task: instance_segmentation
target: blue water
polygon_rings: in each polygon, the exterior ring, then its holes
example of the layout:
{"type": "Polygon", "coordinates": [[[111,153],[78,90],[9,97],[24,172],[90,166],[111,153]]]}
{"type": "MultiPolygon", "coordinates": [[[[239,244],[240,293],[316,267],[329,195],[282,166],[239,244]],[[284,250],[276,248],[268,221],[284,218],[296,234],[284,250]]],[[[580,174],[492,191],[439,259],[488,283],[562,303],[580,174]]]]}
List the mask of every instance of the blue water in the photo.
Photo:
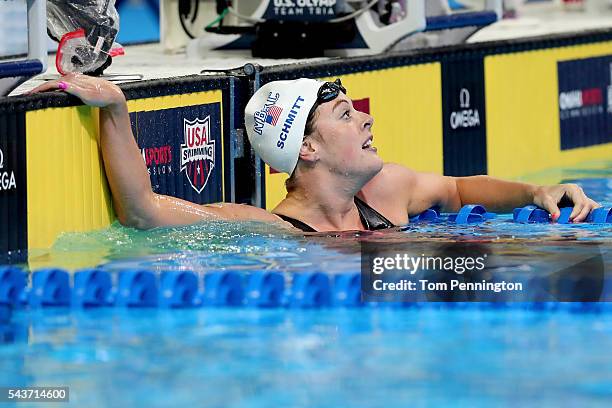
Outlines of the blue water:
{"type": "MultiPolygon", "coordinates": [[[[0,386],[70,386],[71,407],[163,407],[186,406],[227,407],[290,407],[523,406],[612,407],[612,307],[591,308],[567,307],[551,308],[432,304],[418,307],[308,310],[287,309],[265,310],[247,309],[141,310],[110,309],[75,311],[59,309],[17,310],[0,346],[0,386]]],[[[111,271],[134,265],[155,270],[264,269],[297,272],[316,269],[335,274],[359,269],[359,242],[364,239],[410,243],[436,242],[458,240],[485,243],[498,249],[508,268],[530,267],[539,270],[555,267],[555,259],[582,247],[597,245],[610,269],[612,227],[601,225],[515,225],[504,216],[485,224],[460,227],[443,224],[414,224],[404,231],[373,236],[305,237],[255,223],[220,223],[137,232],[117,226],[88,234],[68,234],[59,239],[52,251],[40,255],[36,262],[86,266],[100,265],[111,271]]],[[[587,193],[604,204],[612,204],[612,179],[603,177],[578,180],[587,193]]],[[[20,405],[38,407],[42,404],[20,405]]]]}
{"type": "Polygon", "coordinates": [[[612,321],[609,314],[593,314],[520,310],[373,309],[323,311],[241,310],[200,309],[183,311],[103,310],[74,313],[47,310],[16,315],[17,320],[30,324],[29,343],[19,342],[0,348],[0,368],[3,374],[2,383],[37,385],[70,385],[71,406],[88,407],[118,406],[141,407],[197,406],[216,407],[286,407],[527,406],[609,407],[612,400],[612,321]]]}

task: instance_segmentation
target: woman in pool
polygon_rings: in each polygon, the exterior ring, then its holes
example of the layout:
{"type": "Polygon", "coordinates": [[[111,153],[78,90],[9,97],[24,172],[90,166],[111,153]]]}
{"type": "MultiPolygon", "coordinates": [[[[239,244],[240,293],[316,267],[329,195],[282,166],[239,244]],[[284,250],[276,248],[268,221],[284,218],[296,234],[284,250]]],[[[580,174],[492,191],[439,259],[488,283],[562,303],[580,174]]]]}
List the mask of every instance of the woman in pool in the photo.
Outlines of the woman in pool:
{"type": "Polygon", "coordinates": [[[34,89],[32,93],[59,89],[78,97],[86,104],[100,108],[100,142],[107,176],[112,192],[114,208],[121,224],[139,229],[190,224],[210,219],[247,220],[286,223],[305,231],[373,230],[407,224],[409,217],[437,204],[445,211],[456,211],[464,204],[479,203],[494,211],[507,210],[533,203],[549,211],[555,220],[559,215],[558,204],[563,201],[574,206],[570,219],[574,222],[582,222],[597,204],[587,197],[579,186],[572,184],[545,186],[499,180],[488,176],[452,177],[416,172],[397,164],[383,163],[372,143],[373,117],[355,110],[340,82],[322,82],[310,79],[271,82],[258,90],[248,103],[245,113],[245,121],[249,138],[256,152],[272,167],[291,175],[287,183],[288,196],[271,212],[251,206],[227,203],[199,205],[178,198],[155,194],[151,187],[149,176],[132,132],[125,98],[119,87],[102,79],[72,74],[55,81],[51,81],[34,89]]]}

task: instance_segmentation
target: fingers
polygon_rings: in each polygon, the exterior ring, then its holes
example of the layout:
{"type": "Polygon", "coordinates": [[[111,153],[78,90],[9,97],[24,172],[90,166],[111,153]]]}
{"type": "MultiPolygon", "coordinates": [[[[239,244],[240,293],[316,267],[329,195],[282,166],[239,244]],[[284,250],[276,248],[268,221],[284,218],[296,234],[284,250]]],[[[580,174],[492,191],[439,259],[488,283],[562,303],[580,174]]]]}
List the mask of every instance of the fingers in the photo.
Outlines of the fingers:
{"type": "Polygon", "coordinates": [[[61,90],[66,91],[71,88],[74,88],[77,82],[79,82],[82,74],[70,73],[56,80],[48,81],[36,87],[30,91],[25,94],[32,94],[49,91],[57,90],[61,90]]]}
{"type": "Polygon", "coordinates": [[[576,185],[569,185],[566,192],[574,205],[573,209],[570,215],[569,220],[573,222],[579,222],[583,220],[586,216],[590,210],[589,200],[580,187],[576,185]],[[585,210],[587,213],[583,218],[582,216],[585,210]]]}
{"type": "Polygon", "coordinates": [[[550,195],[546,195],[542,201],[542,207],[550,213],[553,221],[556,221],[560,215],[560,213],[559,209],[557,205],[557,200],[556,200],[550,195]]]}
{"type": "Polygon", "coordinates": [[[575,223],[585,221],[588,216],[591,210],[591,206],[589,205],[584,205],[582,209],[577,216],[572,219],[570,220],[575,223]]]}
{"type": "Polygon", "coordinates": [[[599,207],[600,205],[591,199],[587,197],[582,188],[574,184],[567,185],[566,195],[567,194],[574,204],[574,206],[570,215],[569,220],[571,222],[581,222],[586,220],[591,211],[595,208],[599,207]]]}
{"type": "Polygon", "coordinates": [[[580,212],[586,203],[587,198],[581,190],[577,191],[573,188],[567,192],[567,193],[574,205],[573,211],[570,215],[570,220],[573,220],[580,212]]]}
{"type": "Polygon", "coordinates": [[[583,219],[580,217],[586,209],[588,216],[588,212],[589,208],[584,200],[579,202],[575,203],[575,204],[571,213],[569,217],[569,221],[572,222],[579,222],[583,219]]]}
{"type": "Polygon", "coordinates": [[[56,80],[50,81],[35,88],[27,94],[34,94],[48,91],[59,90],[78,97],[84,102],[87,103],[87,90],[82,86],[82,82],[73,76],[68,75],[56,80]]]}
{"type": "Polygon", "coordinates": [[[590,213],[594,208],[598,208],[600,205],[594,201],[590,199],[587,198],[586,202],[581,211],[574,218],[570,218],[572,222],[580,222],[585,221],[590,213]]]}
{"type": "Polygon", "coordinates": [[[61,82],[67,83],[65,81],[55,80],[51,81],[49,81],[41,85],[40,85],[28,92],[28,94],[32,94],[49,91],[61,89],[59,85],[60,81],[61,82]]]}
{"type": "Polygon", "coordinates": [[[57,80],[50,81],[37,87],[29,93],[32,94],[53,90],[61,90],[78,98],[85,104],[90,106],[103,108],[113,105],[119,106],[125,103],[125,97],[120,88],[107,81],[81,74],[69,74],[57,80]]]}

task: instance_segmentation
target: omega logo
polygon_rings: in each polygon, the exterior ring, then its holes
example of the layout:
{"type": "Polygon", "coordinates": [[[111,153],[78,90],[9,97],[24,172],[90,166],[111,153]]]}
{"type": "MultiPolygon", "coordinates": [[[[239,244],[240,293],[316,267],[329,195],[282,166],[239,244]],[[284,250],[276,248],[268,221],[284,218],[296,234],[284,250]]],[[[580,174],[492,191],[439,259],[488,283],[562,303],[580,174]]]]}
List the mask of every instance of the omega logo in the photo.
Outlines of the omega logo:
{"type": "MultiPolygon", "coordinates": [[[[15,175],[13,171],[0,171],[0,192],[8,190],[16,189],[16,182],[15,175]]],[[[4,157],[2,149],[0,149],[0,170],[4,169],[4,157]]]]}
{"type": "Polygon", "coordinates": [[[468,90],[464,88],[462,88],[460,92],[460,106],[463,110],[470,107],[470,95],[468,90]]]}
{"type": "Polygon", "coordinates": [[[467,88],[461,88],[459,95],[460,106],[461,110],[456,112],[452,112],[450,116],[450,124],[452,129],[477,127],[481,125],[479,111],[476,109],[470,109],[470,94],[467,88]]]}

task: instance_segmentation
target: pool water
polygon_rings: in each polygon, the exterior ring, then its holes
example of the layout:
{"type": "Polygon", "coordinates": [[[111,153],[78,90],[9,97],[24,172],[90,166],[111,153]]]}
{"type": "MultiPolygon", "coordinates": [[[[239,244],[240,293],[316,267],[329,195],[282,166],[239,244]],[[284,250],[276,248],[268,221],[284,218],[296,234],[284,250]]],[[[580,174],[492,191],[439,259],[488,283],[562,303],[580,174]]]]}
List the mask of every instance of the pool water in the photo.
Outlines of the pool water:
{"type": "MultiPolygon", "coordinates": [[[[196,406],[217,407],[288,407],[525,406],[612,407],[612,307],[488,306],[477,304],[436,304],[401,307],[386,305],[356,309],[258,309],[202,308],[186,310],[141,309],[135,310],[117,308],[88,310],[50,309],[16,311],[0,345],[0,386],[70,386],[70,406],[100,407],[113,406],[144,407],[196,406]]],[[[308,237],[258,223],[208,223],[204,225],[139,232],[114,225],[102,231],[63,235],[51,250],[31,254],[30,267],[51,265],[73,269],[97,265],[111,272],[130,267],[154,270],[190,270],[200,274],[210,269],[271,270],[296,273],[315,270],[333,274],[360,270],[360,243],[364,240],[415,244],[461,241],[484,243],[500,250],[504,268],[527,266],[539,270],[554,268],[555,259],[584,247],[598,247],[607,272],[611,270],[612,227],[599,224],[559,225],[555,224],[517,225],[505,214],[483,224],[458,227],[447,223],[413,224],[403,230],[379,234],[354,234],[308,237]]],[[[612,176],[609,170],[574,178],[590,196],[604,204],[612,204],[612,176]]]]}
{"type": "Polygon", "coordinates": [[[151,310],[94,310],[81,313],[49,310],[17,314],[14,320],[29,327],[29,333],[13,343],[0,347],[0,364],[3,385],[70,385],[70,407],[173,407],[177,406],[236,407],[363,407],[450,406],[481,407],[500,406],[609,407],[612,400],[612,321],[610,313],[581,313],[501,309],[417,309],[367,308],[363,309],[326,310],[200,309],[175,311],[151,310]]]}

